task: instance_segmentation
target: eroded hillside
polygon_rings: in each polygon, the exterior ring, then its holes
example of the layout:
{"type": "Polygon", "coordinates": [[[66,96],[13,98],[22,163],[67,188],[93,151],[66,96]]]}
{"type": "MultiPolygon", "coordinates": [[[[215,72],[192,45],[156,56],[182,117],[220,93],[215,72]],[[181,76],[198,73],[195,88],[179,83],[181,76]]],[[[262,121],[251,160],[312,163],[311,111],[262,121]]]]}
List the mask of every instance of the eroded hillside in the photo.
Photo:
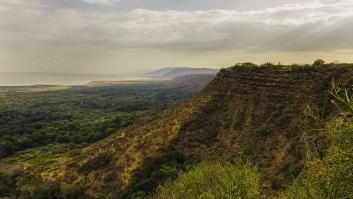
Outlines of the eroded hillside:
{"type": "Polygon", "coordinates": [[[332,80],[340,80],[340,84],[352,84],[353,66],[337,66],[329,65],[317,67],[235,67],[222,70],[212,82],[198,95],[188,101],[145,113],[135,124],[83,150],[82,154],[64,158],[53,167],[42,174],[43,178],[50,182],[60,183],[64,187],[70,184],[79,184],[85,186],[89,195],[93,196],[102,193],[114,192],[117,197],[129,197],[129,192],[152,191],[158,184],[152,180],[156,169],[169,162],[175,162],[180,164],[207,159],[215,159],[226,160],[240,153],[248,155],[263,173],[263,188],[269,193],[279,189],[289,181],[292,176],[298,174],[301,169],[301,164],[304,159],[304,147],[301,139],[307,121],[304,114],[304,110],[307,105],[316,105],[325,109],[324,115],[328,116],[334,111],[331,107],[328,91],[332,80]]]}

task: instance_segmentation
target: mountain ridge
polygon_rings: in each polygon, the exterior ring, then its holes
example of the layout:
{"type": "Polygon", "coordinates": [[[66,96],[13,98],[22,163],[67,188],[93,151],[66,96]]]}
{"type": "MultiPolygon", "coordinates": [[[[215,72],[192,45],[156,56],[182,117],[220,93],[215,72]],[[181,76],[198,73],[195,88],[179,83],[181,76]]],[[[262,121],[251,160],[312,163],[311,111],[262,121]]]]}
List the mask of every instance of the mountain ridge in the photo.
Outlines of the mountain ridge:
{"type": "Polygon", "coordinates": [[[143,191],[152,191],[157,185],[145,184],[139,185],[137,190],[131,187],[137,181],[143,182],[153,177],[153,170],[168,162],[173,154],[178,156],[172,161],[179,161],[213,159],[226,160],[237,154],[243,153],[251,159],[266,176],[262,187],[270,194],[277,191],[274,182],[283,186],[287,184],[289,179],[301,170],[305,149],[302,140],[303,129],[300,128],[307,122],[303,112],[307,105],[316,105],[320,107],[327,107],[324,112],[327,117],[334,111],[331,107],[328,92],[331,80],[339,80],[343,84],[352,84],[353,65],[329,65],[317,67],[295,67],[285,70],[281,67],[234,67],[221,70],[214,80],[199,94],[188,101],[142,114],[141,119],[131,126],[83,150],[81,154],[63,159],[50,169],[42,173],[42,177],[49,182],[59,182],[63,187],[72,184],[82,184],[86,186],[88,194],[92,196],[109,191],[117,192],[119,198],[132,192],[143,191]]]}

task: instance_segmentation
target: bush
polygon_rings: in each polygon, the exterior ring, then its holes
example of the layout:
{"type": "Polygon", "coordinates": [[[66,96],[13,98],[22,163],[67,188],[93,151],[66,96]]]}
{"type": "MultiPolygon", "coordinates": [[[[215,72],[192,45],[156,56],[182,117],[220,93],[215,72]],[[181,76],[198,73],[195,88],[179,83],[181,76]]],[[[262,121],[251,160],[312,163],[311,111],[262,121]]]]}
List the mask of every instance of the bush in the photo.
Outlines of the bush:
{"type": "Polygon", "coordinates": [[[272,67],[275,65],[272,63],[269,62],[262,64],[261,67],[272,67]]]}
{"type": "MultiPolygon", "coordinates": [[[[344,114],[344,115],[331,121],[326,127],[323,133],[328,143],[328,147],[325,151],[325,156],[322,161],[320,158],[313,158],[308,161],[306,170],[301,174],[299,178],[295,180],[293,184],[280,198],[292,199],[301,198],[301,199],[318,198],[353,198],[353,117],[344,117],[350,114],[344,114]]],[[[350,111],[353,104],[353,100],[344,100],[339,104],[347,108],[345,110],[350,111]]],[[[339,98],[341,92],[334,92],[336,100],[340,101],[339,98]]],[[[348,90],[344,90],[344,96],[350,96],[348,90]]],[[[349,99],[349,97],[344,97],[343,99],[349,99]]]]}
{"type": "Polygon", "coordinates": [[[316,59],[318,60],[314,61],[313,66],[315,66],[324,65],[325,63],[325,61],[321,59],[316,59]]]}
{"type": "MultiPolygon", "coordinates": [[[[154,191],[159,185],[169,180],[174,180],[177,176],[178,172],[183,171],[190,163],[186,161],[185,157],[181,153],[174,151],[170,151],[158,158],[145,161],[145,165],[140,171],[136,172],[131,181],[128,187],[127,192],[119,196],[119,198],[142,198],[142,193],[148,195],[154,191]]],[[[193,158],[190,158],[189,161],[193,161],[193,158]]]]}
{"type": "Polygon", "coordinates": [[[257,65],[253,63],[249,62],[244,62],[246,63],[242,63],[241,66],[246,67],[257,67],[257,65]]]}
{"type": "Polygon", "coordinates": [[[239,68],[252,68],[257,67],[259,66],[255,64],[250,62],[246,62],[244,63],[240,63],[236,64],[232,67],[230,67],[234,69],[239,68]]]}
{"type": "Polygon", "coordinates": [[[353,132],[353,120],[347,123],[339,119],[331,123],[326,133],[327,139],[331,144],[326,152],[327,154],[324,160],[314,159],[307,163],[308,167],[286,192],[284,194],[281,198],[291,199],[300,198],[304,199],[308,198],[353,198],[353,132]]]}
{"type": "Polygon", "coordinates": [[[248,162],[243,162],[239,161],[234,164],[226,162],[217,162],[210,161],[206,162],[203,162],[191,168],[188,172],[180,174],[176,180],[169,182],[158,188],[154,198],[159,199],[159,198],[178,199],[186,198],[190,199],[209,198],[221,198],[225,199],[242,198],[255,198],[259,197],[260,191],[260,187],[259,183],[260,179],[259,174],[256,168],[248,162]]]}

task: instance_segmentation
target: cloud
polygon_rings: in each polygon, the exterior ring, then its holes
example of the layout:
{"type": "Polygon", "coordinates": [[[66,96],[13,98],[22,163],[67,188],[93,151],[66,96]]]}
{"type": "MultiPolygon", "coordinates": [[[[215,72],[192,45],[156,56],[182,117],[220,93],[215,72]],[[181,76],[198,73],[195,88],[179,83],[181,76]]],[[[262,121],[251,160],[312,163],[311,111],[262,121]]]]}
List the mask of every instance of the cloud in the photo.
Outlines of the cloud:
{"type": "Polygon", "coordinates": [[[118,0],[80,0],[84,3],[91,4],[106,5],[112,5],[114,3],[120,1],[118,0]]]}
{"type": "Polygon", "coordinates": [[[340,1],[333,3],[325,3],[318,1],[304,3],[283,5],[284,6],[262,10],[238,12],[234,10],[179,11],[155,11],[140,9],[136,9],[128,12],[104,14],[94,13],[89,14],[94,18],[90,25],[83,28],[87,33],[100,35],[104,41],[109,41],[110,47],[125,48],[159,48],[171,50],[195,51],[222,50],[235,48],[242,49],[293,50],[310,50],[315,47],[328,49],[347,48],[352,47],[349,25],[353,24],[352,16],[353,2],[340,1]],[[339,30],[341,37],[337,38],[333,32],[339,30]],[[317,44],[319,38],[329,39],[317,44]],[[293,46],[291,41],[296,41],[297,45],[293,46]]]}
{"type": "MultiPolygon", "coordinates": [[[[315,54],[325,51],[338,52],[353,52],[353,39],[351,35],[353,31],[353,1],[331,1],[327,0],[303,2],[258,10],[242,11],[217,9],[189,11],[180,11],[170,10],[162,11],[139,9],[120,12],[49,7],[44,0],[27,1],[23,0],[6,0],[0,2],[0,70],[5,67],[9,68],[45,70],[49,68],[66,71],[82,70],[93,71],[97,70],[98,66],[112,70],[116,70],[117,65],[137,67],[145,63],[133,58],[138,57],[149,60],[149,65],[160,65],[174,63],[186,64],[191,63],[206,63],[195,59],[210,59],[210,53],[218,60],[222,60],[220,54],[241,54],[247,57],[256,56],[261,52],[283,54],[305,52],[315,54]],[[161,55],[165,56],[162,60],[161,55]]],[[[107,5],[117,1],[111,0],[84,0],[88,3],[107,5]]],[[[211,64],[215,60],[208,60],[211,64]]]]}

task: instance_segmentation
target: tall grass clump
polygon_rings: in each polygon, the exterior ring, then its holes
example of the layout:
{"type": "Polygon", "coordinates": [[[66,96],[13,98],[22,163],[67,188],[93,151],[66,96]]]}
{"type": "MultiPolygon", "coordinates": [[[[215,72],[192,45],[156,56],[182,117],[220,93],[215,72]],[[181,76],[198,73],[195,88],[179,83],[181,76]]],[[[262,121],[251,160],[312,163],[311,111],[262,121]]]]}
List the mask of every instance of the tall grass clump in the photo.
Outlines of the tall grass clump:
{"type": "Polygon", "coordinates": [[[318,198],[339,199],[353,199],[353,120],[352,115],[353,99],[352,90],[346,89],[340,89],[334,86],[330,93],[335,97],[332,102],[337,110],[338,116],[328,123],[326,127],[323,131],[328,146],[324,152],[325,156],[321,159],[317,157],[307,161],[307,167],[300,176],[287,191],[283,194],[281,198],[292,199],[314,199],[318,198]]]}
{"type": "Polygon", "coordinates": [[[192,167],[186,172],[180,174],[176,180],[167,183],[159,187],[154,197],[156,199],[182,199],[186,198],[191,199],[226,199],[249,198],[258,198],[260,194],[260,176],[256,168],[250,163],[246,161],[236,161],[235,163],[211,161],[206,161],[192,167]]]}

